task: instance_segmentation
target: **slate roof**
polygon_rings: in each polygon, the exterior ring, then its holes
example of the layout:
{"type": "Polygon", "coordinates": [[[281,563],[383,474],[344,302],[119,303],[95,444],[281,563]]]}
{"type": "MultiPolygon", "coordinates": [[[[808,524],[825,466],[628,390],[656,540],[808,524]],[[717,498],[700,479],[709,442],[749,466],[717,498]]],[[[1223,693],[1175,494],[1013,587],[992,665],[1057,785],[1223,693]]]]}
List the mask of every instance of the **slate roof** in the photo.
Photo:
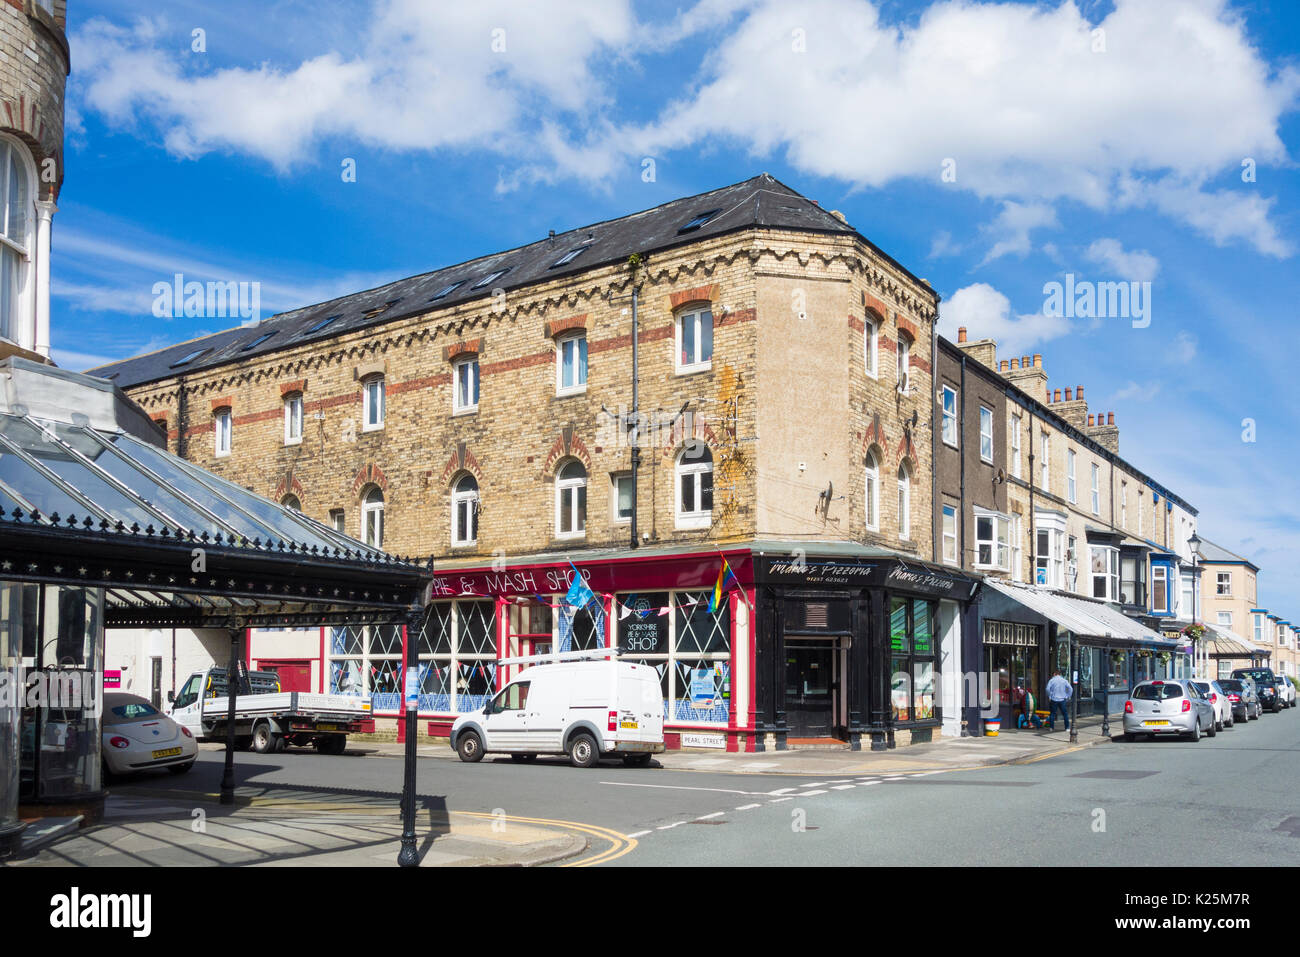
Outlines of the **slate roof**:
{"type": "Polygon", "coordinates": [[[624,261],[633,253],[651,254],[696,241],[754,227],[857,236],[883,258],[911,274],[840,219],[766,173],[737,184],[676,200],[638,213],[574,229],[522,246],[331,300],[276,315],[254,326],[237,327],[86,371],[124,388],[247,359],[312,341],[491,296],[494,288],[514,289],[624,261]],[[683,230],[692,219],[713,212],[703,224],[683,230]],[[574,250],[582,251],[564,265],[558,261],[574,250]],[[176,364],[201,349],[202,354],[181,366],[176,364]]]}
{"type": "Polygon", "coordinates": [[[1258,572],[1259,568],[1253,562],[1214,543],[1202,538],[1199,553],[1199,560],[1202,564],[1207,563],[1237,563],[1244,564],[1258,572]]]}

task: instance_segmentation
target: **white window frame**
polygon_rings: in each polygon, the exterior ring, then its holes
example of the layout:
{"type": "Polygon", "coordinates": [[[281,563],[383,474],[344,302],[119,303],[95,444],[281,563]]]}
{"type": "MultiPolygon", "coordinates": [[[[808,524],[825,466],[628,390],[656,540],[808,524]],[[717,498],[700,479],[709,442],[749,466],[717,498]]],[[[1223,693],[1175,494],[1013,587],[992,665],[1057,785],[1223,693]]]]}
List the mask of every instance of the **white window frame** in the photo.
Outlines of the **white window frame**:
{"type": "Polygon", "coordinates": [[[1231,630],[1233,623],[1233,613],[1229,610],[1221,610],[1216,613],[1217,620],[1216,623],[1231,630]]]}
{"type": "Polygon", "coordinates": [[[1178,597],[1179,603],[1178,618],[1194,619],[1196,615],[1196,585],[1194,577],[1189,573],[1179,575],[1179,593],[1178,597]],[[1192,607],[1184,608],[1184,604],[1192,607]]]}
{"type": "Polygon", "coordinates": [[[911,391],[910,368],[910,359],[911,343],[909,339],[900,332],[897,339],[896,360],[897,392],[908,396],[911,391]]]}
{"type": "Polygon", "coordinates": [[[293,393],[286,397],[284,403],[284,442],[285,446],[301,444],[303,435],[303,416],[304,408],[303,397],[301,393],[293,393]]]}
{"type": "Polygon", "coordinates": [[[588,374],[588,352],[586,331],[582,330],[557,337],[555,341],[556,363],[556,395],[563,396],[581,394],[587,392],[588,374]],[[575,381],[567,386],[564,382],[564,365],[565,351],[572,348],[574,356],[573,368],[575,381]]]}
{"type": "Polygon", "coordinates": [[[233,439],[233,416],[231,408],[223,408],[214,413],[214,456],[219,457],[226,457],[231,454],[233,439]]]}
{"type": "Polygon", "coordinates": [[[451,542],[453,547],[462,547],[477,545],[478,520],[480,493],[476,477],[469,473],[464,473],[452,483],[451,510],[451,542]],[[459,536],[461,511],[466,511],[468,536],[463,538],[459,536]],[[461,489],[461,485],[467,478],[474,483],[474,489],[461,489]]]}
{"type": "Polygon", "coordinates": [[[329,513],[330,522],[330,526],[339,532],[346,533],[346,521],[344,509],[331,509],[329,513]]]}
{"type": "Polygon", "coordinates": [[[1092,511],[1094,515],[1100,515],[1100,488],[1099,483],[1100,469],[1098,464],[1092,462],[1091,467],[1091,501],[1092,511]]]}
{"type": "Polygon", "coordinates": [[[1041,440],[1041,479],[1040,484],[1043,491],[1050,494],[1051,489],[1050,474],[1050,436],[1046,431],[1040,432],[1041,440]]]}
{"type": "Polygon", "coordinates": [[[910,491],[910,476],[907,471],[905,464],[899,466],[897,475],[898,489],[898,537],[900,541],[910,541],[910,510],[911,506],[910,491]]]}
{"type": "Polygon", "coordinates": [[[1017,582],[1023,582],[1024,578],[1023,551],[1023,528],[1022,517],[1018,514],[1012,516],[1011,525],[1011,533],[1012,537],[1011,552],[1012,568],[1011,572],[1013,580],[1017,582]]]}
{"type": "Polygon", "coordinates": [[[957,523],[957,507],[945,504],[942,508],[942,558],[945,564],[960,565],[959,542],[957,523]]]}
{"type": "Polygon", "coordinates": [[[1263,643],[1263,624],[1264,616],[1259,614],[1253,615],[1254,621],[1254,641],[1258,644],[1263,643]]]}
{"type": "Polygon", "coordinates": [[[879,330],[879,322],[869,313],[864,320],[864,358],[866,375],[874,379],[879,379],[878,361],[879,357],[879,346],[878,342],[879,330]]]}
{"type": "Polygon", "coordinates": [[[955,448],[959,448],[958,408],[958,395],[956,389],[944,384],[942,388],[942,401],[941,406],[942,424],[941,428],[942,440],[945,444],[955,448]],[[951,412],[949,407],[951,399],[951,412]]]}
{"type": "Polygon", "coordinates": [[[34,349],[37,332],[35,315],[36,237],[36,205],[37,193],[36,170],[28,147],[15,137],[0,133],[0,247],[5,255],[14,255],[17,264],[10,315],[0,315],[0,334],[24,348],[34,349]],[[11,171],[15,171],[22,179],[22,236],[11,236],[8,229],[10,216],[9,201],[11,171]]]}
{"type": "Polygon", "coordinates": [[[385,424],[386,414],[386,388],[385,377],[381,374],[368,376],[362,381],[363,399],[363,432],[383,430],[385,424]]]}
{"type": "Polygon", "coordinates": [[[360,539],[364,543],[379,550],[383,547],[385,502],[382,490],[377,486],[371,486],[362,497],[360,539]]]}
{"type": "Polygon", "coordinates": [[[1022,419],[1019,414],[1012,414],[1010,423],[1011,441],[1011,475],[1019,480],[1022,476],[1022,469],[1021,460],[1022,456],[1021,435],[1022,419]]]}
{"type": "Polygon", "coordinates": [[[1119,550],[1111,546],[1089,544],[1090,586],[1087,595],[1110,602],[1118,601],[1119,593],[1119,550]],[[1106,586],[1105,595],[1098,595],[1096,588],[1098,578],[1104,578],[1106,586]],[[1097,558],[1100,556],[1104,557],[1105,568],[1100,572],[1096,570],[1097,558]]]}
{"type": "Polygon", "coordinates": [[[1077,504],[1076,457],[1076,453],[1074,449],[1067,449],[1067,500],[1072,504],[1077,504]]]}
{"type": "Polygon", "coordinates": [[[577,459],[568,459],[557,466],[555,484],[555,536],[559,539],[577,539],[585,537],[589,474],[585,466],[577,459]],[[575,527],[565,530],[562,526],[563,504],[569,499],[570,513],[574,518],[575,527]],[[582,471],[581,476],[562,477],[564,471],[574,464],[582,471]]]}
{"type": "Polygon", "coordinates": [[[1232,574],[1230,570],[1226,572],[1216,572],[1216,597],[1232,597],[1232,574]]]}
{"type": "Polygon", "coordinates": [[[973,561],[973,567],[980,569],[1010,571],[1011,543],[1011,516],[976,506],[973,509],[975,521],[975,549],[973,561]],[[981,547],[987,545],[989,552],[989,561],[981,561],[981,547]],[[981,522],[987,523],[990,534],[987,538],[981,536],[981,522]]]}
{"type": "Polygon", "coordinates": [[[981,460],[989,464],[994,463],[994,436],[993,413],[991,409],[981,405],[980,410],[980,452],[981,460]],[[984,449],[987,442],[987,455],[984,449]]]}
{"type": "Polygon", "coordinates": [[[869,450],[866,459],[864,470],[864,524],[867,530],[878,532],[880,528],[880,474],[879,461],[875,453],[869,450]]]}
{"type": "Polygon", "coordinates": [[[481,374],[477,354],[457,359],[453,364],[452,386],[453,414],[469,414],[477,412],[481,395],[481,374]],[[473,401],[462,402],[461,397],[463,383],[468,375],[472,378],[473,401]]]}
{"type": "Polygon", "coordinates": [[[1040,553],[1038,537],[1044,534],[1048,535],[1045,562],[1046,581],[1042,583],[1045,587],[1064,588],[1066,558],[1065,554],[1066,520],[1064,515],[1057,513],[1036,512],[1034,522],[1034,530],[1035,534],[1032,551],[1031,584],[1039,585],[1037,572],[1040,553]]]}
{"type": "Polygon", "coordinates": [[[1150,568],[1151,576],[1151,610],[1153,614],[1172,614],[1172,596],[1170,590],[1169,572],[1168,565],[1153,563],[1150,568]],[[1156,584],[1163,581],[1164,585],[1163,591],[1165,607],[1156,607],[1156,597],[1159,593],[1156,584]]]}
{"type": "Polygon", "coordinates": [[[684,456],[691,450],[689,446],[680,452],[675,463],[674,495],[675,524],[678,529],[689,529],[708,528],[712,523],[712,509],[703,510],[702,474],[708,472],[711,478],[711,489],[714,470],[712,450],[707,450],[709,458],[706,462],[698,461],[684,462],[684,456]],[[695,509],[688,511],[682,510],[682,499],[683,483],[688,477],[693,483],[695,509]]]}
{"type": "Polygon", "coordinates": [[[1120,528],[1127,530],[1127,481],[1121,481],[1121,515],[1120,528]]]}
{"type": "Polygon", "coordinates": [[[630,486],[632,482],[632,473],[628,472],[611,473],[611,523],[615,525],[631,525],[631,515],[624,517],[620,516],[619,509],[620,487],[621,483],[626,483],[630,486]]]}
{"type": "Polygon", "coordinates": [[[714,334],[716,330],[710,305],[685,309],[675,317],[674,324],[675,331],[674,352],[675,370],[677,374],[687,374],[711,370],[714,347],[714,334]],[[683,328],[688,321],[692,327],[692,339],[695,349],[687,361],[683,361],[683,328]],[[702,356],[701,334],[706,321],[709,332],[709,353],[707,357],[702,356]]]}

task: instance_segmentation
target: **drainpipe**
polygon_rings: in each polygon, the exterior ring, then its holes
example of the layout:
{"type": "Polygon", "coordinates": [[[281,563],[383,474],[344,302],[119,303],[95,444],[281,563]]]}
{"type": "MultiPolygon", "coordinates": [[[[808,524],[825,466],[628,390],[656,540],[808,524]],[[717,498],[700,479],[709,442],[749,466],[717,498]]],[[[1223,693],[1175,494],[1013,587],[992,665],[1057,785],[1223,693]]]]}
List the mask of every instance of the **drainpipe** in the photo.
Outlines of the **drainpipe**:
{"type": "Polygon", "coordinates": [[[932,325],[931,334],[931,388],[932,392],[931,439],[932,513],[932,559],[941,563],[942,557],[941,537],[942,531],[939,470],[938,465],[940,420],[942,414],[941,403],[935,403],[934,398],[939,388],[937,331],[932,325]]]}
{"type": "Polygon", "coordinates": [[[959,566],[966,569],[967,557],[966,514],[965,510],[966,502],[965,475],[966,469],[967,437],[965,433],[966,418],[965,414],[967,382],[966,384],[967,356],[963,351],[960,369],[959,430],[959,489],[960,511],[958,531],[960,553],[959,558],[959,566]]]}

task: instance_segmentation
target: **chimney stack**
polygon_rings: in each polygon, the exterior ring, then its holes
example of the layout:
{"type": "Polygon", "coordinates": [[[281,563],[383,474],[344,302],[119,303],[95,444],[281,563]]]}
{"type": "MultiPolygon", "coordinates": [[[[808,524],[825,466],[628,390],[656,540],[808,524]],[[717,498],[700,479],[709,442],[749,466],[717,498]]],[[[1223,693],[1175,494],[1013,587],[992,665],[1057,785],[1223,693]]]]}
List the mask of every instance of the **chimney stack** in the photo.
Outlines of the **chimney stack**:
{"type": "Polygon", "coordinates": [[[963,326],[958,328],[958,344],[967,342],[967,328],[963,326]]]}

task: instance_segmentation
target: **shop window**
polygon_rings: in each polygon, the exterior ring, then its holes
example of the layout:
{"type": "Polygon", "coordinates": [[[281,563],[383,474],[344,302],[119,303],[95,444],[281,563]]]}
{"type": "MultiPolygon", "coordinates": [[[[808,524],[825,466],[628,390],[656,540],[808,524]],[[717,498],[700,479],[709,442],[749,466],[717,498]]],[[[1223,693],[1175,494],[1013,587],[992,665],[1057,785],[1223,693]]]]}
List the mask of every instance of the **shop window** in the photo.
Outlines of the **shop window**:
{"type": "MultiPolygon", "coordinates": [[[[437,713],[463,713],[480,709],[491,699],[496,689],[497,631],[495,602],[490,600],[459,600],[431,604],[417,639],[420,687],[419,710],[437,713]]],[[[401,702],[399,697],[392,702],[392,709],[400,708],[401,702]]],[[[374,710],[382,710],[377,702],[374,710]]]]}
{"type": "Polygon", "coordinates": [[[728,719],[730,696],[730,648],[731,630],[730,601],[725,599],[714,613],[708,610],[709,592],[656,592],[616,596],[617,606],[629,605],[632,613],[618,619],[617,636],[625,658],[656,668],[665,699],[665,719],[675,722],[725,724],[728,719]],[[662,608],[671,609],[669,614],[659,615],[662,608]]]}
{"type": "Polygon", "coordinates": [[[370,695],[372,699],[372,711],[400,711],[402,660],[402,638],[400,625],[380,626],[342,626],[332,628],[330,637],[329,684],[331,693],[358,696],[370,695]]]}
{"type": "Polygon", "coordinates": [[[928,600],[894,597],[890,602],[891,692],[893,719],[897,725],[932,720],[938,717],[935,702],[936,672],[936,603],[928,600]]]}

